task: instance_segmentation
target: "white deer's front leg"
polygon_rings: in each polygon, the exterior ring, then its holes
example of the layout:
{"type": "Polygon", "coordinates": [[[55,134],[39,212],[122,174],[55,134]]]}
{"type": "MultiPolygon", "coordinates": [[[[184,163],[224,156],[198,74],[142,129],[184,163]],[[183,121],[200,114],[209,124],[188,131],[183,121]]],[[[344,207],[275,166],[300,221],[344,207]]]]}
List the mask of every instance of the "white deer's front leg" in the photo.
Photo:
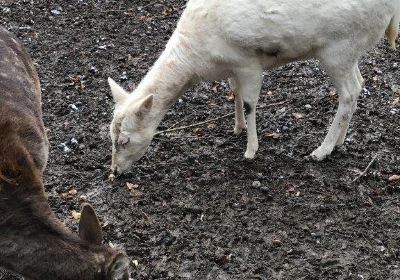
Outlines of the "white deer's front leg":
{"type": "Polygon", "coordinates": [[[244,112],[243,107],[243,100],[241,96],[238,91],[237,83],[234,78],[230,78],[228,79],[230,86],[230,88],[234,95],[235,109],[235,121],[234,134],[238,135],[244,130],[242,129],[246,129],[246,124],[244,112]]]}
{"type": "Polygon", "coordinates": [[[248,68],[238,70],[240,71],[235,72],[239,95],[243,101],[247,116],[247,136],[248,136],[246,153],[245,154],[245,158],[249,159],[253,159],[258,149],[258,143],[256,121],[256,107],[260,92],[262,84],[262,69],[259,65],[248,68]]]}

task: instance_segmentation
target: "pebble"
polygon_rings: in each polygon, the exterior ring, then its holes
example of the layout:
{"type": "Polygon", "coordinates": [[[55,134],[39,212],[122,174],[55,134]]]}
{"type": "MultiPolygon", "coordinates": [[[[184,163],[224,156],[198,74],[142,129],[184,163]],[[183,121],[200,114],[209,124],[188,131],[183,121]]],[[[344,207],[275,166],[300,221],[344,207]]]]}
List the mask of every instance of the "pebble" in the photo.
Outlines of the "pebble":
{"type": "Polygon", "coordinates": [[[261,182],[257,180],[255,181],[253,181],[252,186],[254,187],[258,187],[256,188],[261,187],[261,182]]]}
{"type": "Polygon", "coordinates": [[[50,11],[52,12],[51,13],[54,15],[60,15],[61,13],[61,11],[54,9],[50,11]]]}
{"type": "Polygon", "coordinates": [[[127,75],[128,74],[124,71],[120,77],[121,82],[122,81],[126,81],[128,79],[127,75]]]}
{"type": "Polygon", "coordinates": [[[95,74],[98,72],[97,68],[93,66],[91,66],[89,70],[90,73],[95,74]]]}
{"type": "Polygon", "coordinates": [[[75,111],[78,111],[78,109],[76,105],[74,104],[70,104],[69,107],[75,111]]]}
{"type": "Polygon", "coordinates": [[[310,104],[306,104],[305,107],[307,109],[312,109],[312,106],[310,104]]]}

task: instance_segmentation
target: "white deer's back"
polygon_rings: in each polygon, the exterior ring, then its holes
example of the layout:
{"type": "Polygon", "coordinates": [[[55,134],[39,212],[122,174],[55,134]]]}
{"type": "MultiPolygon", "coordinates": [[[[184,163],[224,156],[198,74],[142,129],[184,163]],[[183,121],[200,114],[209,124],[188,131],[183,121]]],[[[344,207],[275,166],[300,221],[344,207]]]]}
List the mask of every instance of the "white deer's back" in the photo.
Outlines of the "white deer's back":
{"type": "Polygon", "coordinates": [[[218,57],[222,55],[227,60],[230,56],[230,48],[234,48],[232,55],[236,54],[238,46],[244,50],[252,50],[259,49],[270,54],[278,52],[282,58],[300,58],[309,52],[334,41],[347,40],[354,40],[353,44],[358,44],[358,40],[368,40],[360,43],[360,47],[377,43],[368,39],[381,37],[393,16],[400,14],[400,0],[304,0],[300,1],[290,0],[207,0],[191,0],[178,25],[178,32],[190,38],[189,42],[200,52],[203,48],[212,56],[218,57]],[[365,34],[371,34],[365,38],[365,34]]]}

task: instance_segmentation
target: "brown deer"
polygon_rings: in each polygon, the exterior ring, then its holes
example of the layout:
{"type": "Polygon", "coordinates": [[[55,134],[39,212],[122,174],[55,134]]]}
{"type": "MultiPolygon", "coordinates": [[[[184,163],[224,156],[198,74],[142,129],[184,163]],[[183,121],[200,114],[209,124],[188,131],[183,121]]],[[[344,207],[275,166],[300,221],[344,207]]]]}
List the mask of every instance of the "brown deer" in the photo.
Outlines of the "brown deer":
{"type": "Polygon", "coordinates": [[[79,228],[79,238],[70,232],[56,217],[50,208],[45,195],[42,179],[42,174],[47,162],[48,150],[48,143],[42,118],[41,105],[41,92],[39,80],[31,59],[23,46],[12,34],[0,27],[0,267],[20,274],[29,280],[129,280],[129,260],[123,252],[102,245],[102,233],[100,224],[92,207],[87,204],[83,206],[79,228]]]}

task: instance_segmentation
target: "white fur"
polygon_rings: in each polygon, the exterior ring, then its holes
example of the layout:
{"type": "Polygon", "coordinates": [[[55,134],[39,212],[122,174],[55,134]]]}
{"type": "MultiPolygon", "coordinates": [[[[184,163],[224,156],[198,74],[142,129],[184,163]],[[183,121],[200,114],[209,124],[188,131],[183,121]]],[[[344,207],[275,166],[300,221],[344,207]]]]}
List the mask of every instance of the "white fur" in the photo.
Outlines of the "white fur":
{"type": "Polygon", "coordinates": [[[235,106],[235,133],[240,133],[245,126],[243,111],[243,101],[252,109],[247,116],[247,127],[248,141],[245,158],[253,158],[258,148],[256,125],[256,107],[262,83],[262,70],[274,67],[293,61],[312,58],[318,59],[332,80],[339,94],[339,106],[336,115],[322,144],[311,154],[314,159],[321,160],[331,153],[335,146],[343,144],[349,123],[356,106],[356,101],[363,84],[363,80],[358,68],[358,60],[365,50],[374,46],[385,33],[393,47],[400,18],[400,0],[251,0],[190,0],[179,21],[176,29],[162,54],[135,91],[129,95],[121,94],[121,89],[113,82],[109,83],[117,104],[111,129],[112,143],[117,143],[114,127],[122,125],[122,129],[133,137],[138,144],[125,147],[113,152],[112,169],[119,173],[125,171],[133,161],[143,155],[152,138],[157,126],[170,106],[182,95],[189,86],[200,80],[208,79],[212,80],[229,78],[236,97],[235,106]],[[143,110],[139,105],[148,95],[153,95],[154,99],[149,110],[143,110]]]}

